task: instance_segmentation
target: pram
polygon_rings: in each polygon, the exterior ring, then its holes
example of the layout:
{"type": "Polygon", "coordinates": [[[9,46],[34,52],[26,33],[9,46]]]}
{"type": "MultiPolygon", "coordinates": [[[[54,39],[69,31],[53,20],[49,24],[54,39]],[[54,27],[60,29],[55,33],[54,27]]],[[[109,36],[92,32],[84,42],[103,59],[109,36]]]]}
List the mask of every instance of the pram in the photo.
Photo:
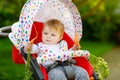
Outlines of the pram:
{"type": "MultiPolygon", "coordinates": [[[[60,20],[65,26],[65,32],[63,38],[63,40],[67,41],[68,45],[69,49],[70,48],[74,45],[74,40],[73,42],[75,32],[79,34],[79,39],[81,38],[82,34],[82,25],[80,16],[77,10],[77,9],[73,3],[68,0],[28,0],[24,6],[21,13],[19,22],[15,23],[12,27],[12,31],[9,35],[10,40],[12,41],[14,45],[13,48],[13,60],[15,63],[22,64],[22,63],[24,64],[27,59],[27,55],[23,52],[23,47],[27,42],[31,40],[35,37],[36,37],[36,29],[38,34],[39,32],[39,34],[35,40],[34,43],[37,43],[42,41],[41,38],[41,31],[43,27],[43,22],[50,19],[54,18],[60,20]],[[52,8],[52,12],[51,10],[52,8]],[[54,17],[53,15],[54,13],[54,17]]],[[[47,72],[43,66],[39,67],[35,59],[36,57],[36,55],[31,55],[31,59],[30,61],[31,65],[31,69],[33,72],[33,76],[35,80],[48,80],[47,72]]],[[[94,80],[97,80],[98,78],[92,66],[86,58],[82,57],[75,57],[72,59],[76,60],[76,65],[83,67],[88,73],[90,78],[93,77],[94,77],[94,80]]]]}

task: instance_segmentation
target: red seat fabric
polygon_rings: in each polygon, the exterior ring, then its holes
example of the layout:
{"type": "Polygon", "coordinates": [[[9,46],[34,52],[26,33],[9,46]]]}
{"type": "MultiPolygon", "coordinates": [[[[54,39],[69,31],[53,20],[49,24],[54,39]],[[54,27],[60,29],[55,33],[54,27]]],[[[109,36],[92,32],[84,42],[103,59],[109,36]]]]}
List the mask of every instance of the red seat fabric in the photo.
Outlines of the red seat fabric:
{"type": "Polygon", "coordinates": [[[46,70],[45,67],[41,66],[40,69],[42,72],[44,79],[44,80],[48,80],[48,75],[46,70]]]}
{"type": "Polygon", "coordinates": [[[75,57],[72,59],[76,60],[76,65],[81,67],[84,68],[88,73],[90,78],[93,74],[94,70],[92,66],[89,62],[85,57],[75,57]]]}
{"type": "Polygon", "coordinates": [[[24,60],[23,60],[22,56],[15,46],[13,46],[12,49],[12,58],[14,62],[14,63],[19,64],[25,64],[24,60]]]}

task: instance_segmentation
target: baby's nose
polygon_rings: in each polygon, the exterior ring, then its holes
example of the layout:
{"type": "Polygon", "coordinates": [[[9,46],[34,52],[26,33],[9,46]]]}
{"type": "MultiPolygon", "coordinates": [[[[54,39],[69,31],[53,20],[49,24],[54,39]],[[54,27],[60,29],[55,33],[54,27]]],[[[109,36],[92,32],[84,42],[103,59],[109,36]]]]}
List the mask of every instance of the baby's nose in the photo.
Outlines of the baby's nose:
{"type": "Polygon", "coordinates": [[[51,37],[52,36],[48,35],[47,38],[50,39],[51,37]]]}

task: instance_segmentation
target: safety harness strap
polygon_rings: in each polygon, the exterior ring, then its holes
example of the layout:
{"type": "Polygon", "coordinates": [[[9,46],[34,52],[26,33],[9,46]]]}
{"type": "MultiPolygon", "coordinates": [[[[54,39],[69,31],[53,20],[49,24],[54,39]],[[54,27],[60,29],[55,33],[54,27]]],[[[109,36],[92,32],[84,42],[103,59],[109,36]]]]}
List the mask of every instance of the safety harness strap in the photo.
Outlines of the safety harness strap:
{"type": "Polygon", "coordinates": [[[48,72],[52,69],[56,67],[61,66],[62,70],[65,74],[67,78],[67,79],[71,79],[75,77],[74,76],[73,70],[74,72],[72,65],[75,64],[75,60],[69,59],[63,62],[61,61],[55,61],[53,65],[52,65],[47,68],[47,72],[48,72]]]}

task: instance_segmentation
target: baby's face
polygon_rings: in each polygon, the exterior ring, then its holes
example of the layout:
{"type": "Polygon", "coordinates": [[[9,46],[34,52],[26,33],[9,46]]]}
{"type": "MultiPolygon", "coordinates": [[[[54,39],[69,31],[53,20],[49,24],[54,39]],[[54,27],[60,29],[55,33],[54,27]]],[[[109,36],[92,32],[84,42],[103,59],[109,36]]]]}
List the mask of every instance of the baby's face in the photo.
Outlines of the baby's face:
{"type": "Polygon", "coordinates": [[[58,43],[59,42],[61,38],[60,37],[60,32],[59,34],[56,30],[52,29],[48,28],[50,27],[45,26],[42,32],[42,39],[43,43],[50,45],[54,45],[58,43]]]}

